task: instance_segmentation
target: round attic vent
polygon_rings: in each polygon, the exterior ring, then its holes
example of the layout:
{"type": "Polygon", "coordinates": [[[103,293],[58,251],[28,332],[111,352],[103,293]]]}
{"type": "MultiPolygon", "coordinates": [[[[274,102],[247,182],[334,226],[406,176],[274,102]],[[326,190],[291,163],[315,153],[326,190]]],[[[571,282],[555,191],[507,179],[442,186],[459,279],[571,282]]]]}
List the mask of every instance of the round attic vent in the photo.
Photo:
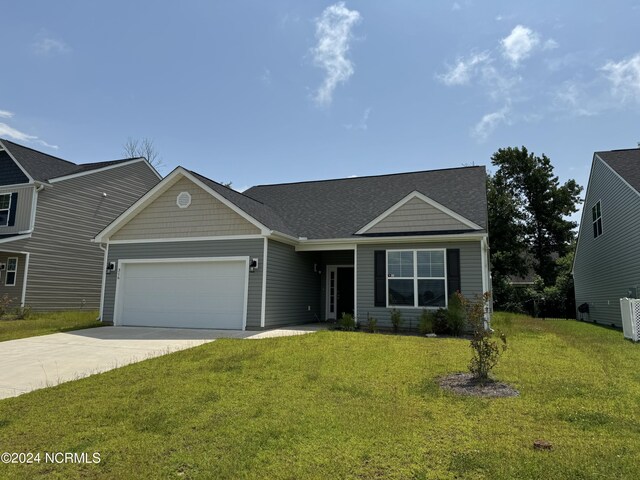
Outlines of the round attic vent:
{"type": "Polygon", "coordinates": [[[181,208],[187,208],[191,203],[191,195],[187,192],[182,192],[178,194],[176,201],[178,207],[181,208]]]}

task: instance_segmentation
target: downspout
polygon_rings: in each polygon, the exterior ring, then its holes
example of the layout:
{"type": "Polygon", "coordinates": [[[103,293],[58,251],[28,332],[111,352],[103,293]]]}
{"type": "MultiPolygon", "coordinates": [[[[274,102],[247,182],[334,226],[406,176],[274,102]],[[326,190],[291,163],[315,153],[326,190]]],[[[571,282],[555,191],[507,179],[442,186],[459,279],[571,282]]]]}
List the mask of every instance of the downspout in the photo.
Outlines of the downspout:
{"type": "Polygon", "coordinates": [[[104,257],[102,273],[102,278],[101,293],[100,302],[99,317],[95,320],[102,321],[103,315],[104,301],[106,278],[106,272],[108,256],[108,244],[99,243],[99,248],[104,251],[104,257]]]}
{"type": "Polygon", "coordinates": [[[23,252],[25,255],[25,266],[23,276],[23,282],[21,298],[21,307],[24,308],[25,306],[26,296],[26,292],[28,276],[28,270],[29,266],[30,254],[29,252],[23,252]]]}

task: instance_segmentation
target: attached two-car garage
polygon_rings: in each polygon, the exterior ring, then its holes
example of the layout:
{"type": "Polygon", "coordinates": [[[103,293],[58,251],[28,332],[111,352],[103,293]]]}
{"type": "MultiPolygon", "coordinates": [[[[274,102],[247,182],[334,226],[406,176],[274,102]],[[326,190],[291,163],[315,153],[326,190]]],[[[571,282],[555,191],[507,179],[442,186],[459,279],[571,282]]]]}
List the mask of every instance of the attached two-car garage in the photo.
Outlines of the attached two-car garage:
{"type": "Polygon", "coordinates": [[[192,328],[225,329],[244,329],[246,325],[247,308],[249,257],[215,257],[210,258],[154,259],[138,259],[120,260],[118,266],[115,302],[114,325],[192,328]]]}

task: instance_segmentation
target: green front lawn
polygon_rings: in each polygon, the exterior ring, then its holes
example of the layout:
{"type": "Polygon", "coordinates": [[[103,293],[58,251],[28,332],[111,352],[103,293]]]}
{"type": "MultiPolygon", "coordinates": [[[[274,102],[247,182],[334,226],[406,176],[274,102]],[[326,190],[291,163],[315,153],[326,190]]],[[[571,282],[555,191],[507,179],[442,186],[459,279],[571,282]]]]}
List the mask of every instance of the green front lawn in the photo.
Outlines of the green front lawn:
{"type": "Polygon", "coordinates": [[[0,402],[0,450],[12,452],[99,452],[100,464],[0,465],[0,478],[322,478],[454,478],[521,479],[640,478],[640,346],[623,340],[621,332],[573,321],[544,321],[498,314],[493,325],[507,331],[510,347],[496,371],[498,377],[520,389],[521,397],[497,399],[462,398],[440,390],[434,380],[438,375],[465,370],[470,354],[468,341],[327,331],[304,336],[258,340],[223,340],[0,402]],[[535,451],[531,445],[537,438],[552,442],[553,451],[535,451]]]}
{"type": "Polygon", "coordinates": [[[54,312],[32,313],[27,319],[19,320],[0,320],[0,342],[3,341],[67,331],[101,326],[102,324],[96,320],[98,313],[97,311],[62,311],[58,312],[54,312]]]}

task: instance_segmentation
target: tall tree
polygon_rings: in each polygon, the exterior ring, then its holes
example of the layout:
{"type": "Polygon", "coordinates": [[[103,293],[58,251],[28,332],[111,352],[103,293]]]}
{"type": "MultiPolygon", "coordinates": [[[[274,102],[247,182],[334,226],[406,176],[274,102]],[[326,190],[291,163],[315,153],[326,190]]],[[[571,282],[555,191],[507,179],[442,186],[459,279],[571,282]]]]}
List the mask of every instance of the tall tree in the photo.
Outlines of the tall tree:
{"type": "Polygon", "coordinates": [[[491,245],[490,256],[494,280],[501,280],[509,276],[523,276],[527,273],[529,266],[527,254],[528,250],[525,238],[524,217],[519,199],[515,198],[505,186],[502,178],[497,178],[487,175],[487,184],[488,218],[491,245]]]}
{"type": "MultiPolygon", "coordinates": [[[[556,266],[552,255],[564,256],[569,252],[571,243],[575,236],[576,223],[565,218],[577,211],[577,207],[581,201],[579,196],[582,189],[573,179],[561,184],[553,172],[553,167],[549,158],[544,154],[540,157],[529,151],[524,147],[499,149],[492,157],[492,165],[499,167],[493,178],[493,184],[498,191],[497,195],[503,203],[510,197],[518,213],[514,217],[514,236],[521,236],[528,246],[533,263],[534,270],[543,280],[546,285],[555,284],[556,266]]],[[[499,230],[499,217],[494,219],[492,226],[490,217],[490,229],[495,228],[499,230]]]]}
{"type": "Polygon", "coordinates": [[[123,146],[123,154],[129,158],[144,157],[153,166],[157,169],[164,167],[164,163],[158,151],[155,146],[153,140],[146,138],[140,140],[129,137],[123,146]]]}

